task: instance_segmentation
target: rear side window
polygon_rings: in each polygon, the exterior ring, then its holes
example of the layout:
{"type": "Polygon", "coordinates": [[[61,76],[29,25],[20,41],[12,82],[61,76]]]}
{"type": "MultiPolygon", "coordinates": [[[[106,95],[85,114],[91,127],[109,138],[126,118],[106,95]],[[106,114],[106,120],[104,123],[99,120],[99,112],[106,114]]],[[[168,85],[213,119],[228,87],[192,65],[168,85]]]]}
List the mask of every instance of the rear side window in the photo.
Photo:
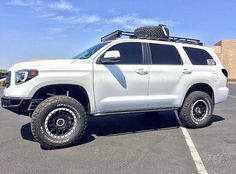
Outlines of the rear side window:
{"type": "Polygon", "coordinates": [[[182,65],[183,63],[178,51],[177,50],[174,46],[170,45],[152,44],[150,44],[150,46],[152,57],[152,64],[158,64],[175,65],[182,65]]]}
{"type": "Polygon", "coordinates": [[[143,64],[142,47],[141,43],[135,43],[129,42],[131,43],[121,43],[114,46],[109,49],[108,51],[114,50],[118,50],[120,53],[120,61],[116,64],[143,64]]]}
{"type": "Polygon", "coordinates": [[[190,60],[193,65],[214,65],[216,64],[214,60],[210,54],[206,51],[202,49],[186,47],[184,47],[184,49],[188,56],[190,60]]]}

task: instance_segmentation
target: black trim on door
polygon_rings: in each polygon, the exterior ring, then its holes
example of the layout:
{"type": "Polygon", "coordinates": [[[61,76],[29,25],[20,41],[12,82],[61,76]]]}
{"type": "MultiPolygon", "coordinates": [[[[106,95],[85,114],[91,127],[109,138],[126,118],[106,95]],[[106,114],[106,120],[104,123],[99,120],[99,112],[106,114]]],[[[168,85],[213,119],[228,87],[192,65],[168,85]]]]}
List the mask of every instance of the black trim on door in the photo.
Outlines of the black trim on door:
{"type": "Polygon", "coordinates": [[[152,64],[152,57],[149,43],[143,43],[145,46],[145,64],[149,65],[152,64]]]}

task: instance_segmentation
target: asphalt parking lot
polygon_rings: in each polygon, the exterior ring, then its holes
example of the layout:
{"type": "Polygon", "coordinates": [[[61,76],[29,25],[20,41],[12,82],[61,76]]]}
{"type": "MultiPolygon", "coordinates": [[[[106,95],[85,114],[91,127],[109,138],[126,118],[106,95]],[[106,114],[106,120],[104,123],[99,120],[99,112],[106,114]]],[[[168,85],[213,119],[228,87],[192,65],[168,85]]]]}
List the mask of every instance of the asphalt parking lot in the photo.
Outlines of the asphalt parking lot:
{"type": "MultiPolygon", "coordinates": [[[[170,173],[189,174],[198,173],[197,169],[184,136],[179,125],[174,112],[165,112],[151,115],[139,114],[133,115],[111,116],[92,118],[89,119],[87,133],[80,144],[67,148],[48,151],[41,149],[38,143],[34,142],[30,129],[30,118],[14,114],[4,109],[0,108],[0,173],[34,173],[38,174],[55,173],[74,173],[78,174],[107,173],[138,173],[142,174],[170,173]]],[[[225,173],[230,174],[236,174],[236,85],[229,85],[230,89],[230,96],[226,102],[216,105],[210,126],[199,129],[187,129],[208,173],[213,174],[225,173]]],[[[4,91],[0,89],[0,97],[4,91]]]]}

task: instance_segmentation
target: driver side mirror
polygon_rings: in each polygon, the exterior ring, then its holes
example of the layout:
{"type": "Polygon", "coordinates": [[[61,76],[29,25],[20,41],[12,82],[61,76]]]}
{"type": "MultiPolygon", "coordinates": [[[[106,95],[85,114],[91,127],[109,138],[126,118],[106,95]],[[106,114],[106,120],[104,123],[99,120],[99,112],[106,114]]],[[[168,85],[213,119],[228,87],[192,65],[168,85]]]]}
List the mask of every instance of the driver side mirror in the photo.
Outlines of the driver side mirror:
{"type": "Polygon", "coordinates": [[[120,61],[120,52],[117,50],[113,50],[111,51],[107,51],[104,56],[100,61],[102,62],[100,63],[116,63],[120,61]]]}

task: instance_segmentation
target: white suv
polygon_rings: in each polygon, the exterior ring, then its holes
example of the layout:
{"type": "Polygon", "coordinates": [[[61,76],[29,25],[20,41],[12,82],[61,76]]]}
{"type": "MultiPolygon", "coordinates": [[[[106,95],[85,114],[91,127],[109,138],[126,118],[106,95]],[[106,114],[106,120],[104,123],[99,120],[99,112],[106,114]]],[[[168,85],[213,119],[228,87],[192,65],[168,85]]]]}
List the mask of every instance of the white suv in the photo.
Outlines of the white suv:
{"type": "Polygon", "coordinates": [[[87,121],[87,116],[94,116],[143,112],[174,110],[178,111],[180,120],[186,127],[195,128],[206,126],[209,122],[215,104],[226,100],[229,91],[226,86],[227,80],[227,72],[222,65],[213,49],[207,47],[203,47],[199,41],[191,39],[173,37],[165,40],[160,39],[136,38],[130,33],[126,33],[118,30],[102,38],[102,42],[88,49],[72,59],[62,60],[45,60],[20,63],[13,66],[9,71],[6,83],[6,87],[2,99],[2,107],[22,115],[29,115],[32,119],[31,125],[33,136],[40,144],[46,148],[55,148],[69,145],[80,139],[85,130],[87,121]],[[127,34],[131,38],[119,39],[115,39],[127,34]]]}

